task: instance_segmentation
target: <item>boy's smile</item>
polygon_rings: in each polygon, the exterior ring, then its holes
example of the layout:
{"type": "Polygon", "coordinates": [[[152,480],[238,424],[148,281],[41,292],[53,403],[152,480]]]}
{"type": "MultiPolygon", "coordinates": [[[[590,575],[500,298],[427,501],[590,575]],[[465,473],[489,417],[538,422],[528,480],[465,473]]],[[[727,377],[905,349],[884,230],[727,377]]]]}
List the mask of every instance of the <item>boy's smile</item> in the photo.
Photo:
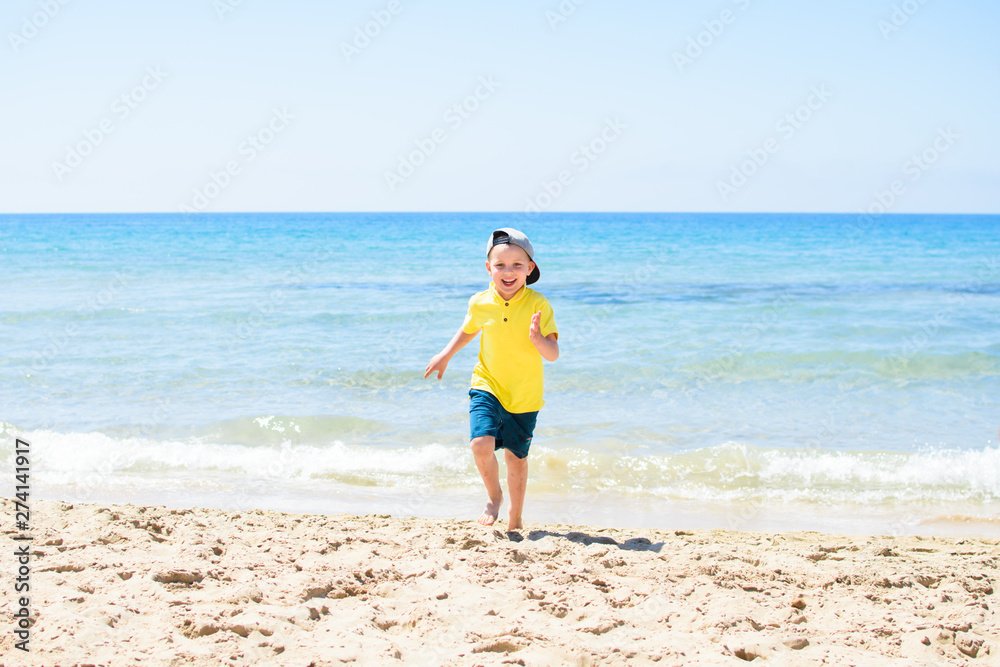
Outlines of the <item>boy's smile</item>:
{"type": "Polygon", "coordinates": [[[518,246],[510,244],[503,244],[494,247],[490,252],[486,264],[487,270],[494,283],[497,293],[504,299],[512,299],[526,283],[527,278],[534,268],[534,263],[529,259],[525,250],[518,246]]]}

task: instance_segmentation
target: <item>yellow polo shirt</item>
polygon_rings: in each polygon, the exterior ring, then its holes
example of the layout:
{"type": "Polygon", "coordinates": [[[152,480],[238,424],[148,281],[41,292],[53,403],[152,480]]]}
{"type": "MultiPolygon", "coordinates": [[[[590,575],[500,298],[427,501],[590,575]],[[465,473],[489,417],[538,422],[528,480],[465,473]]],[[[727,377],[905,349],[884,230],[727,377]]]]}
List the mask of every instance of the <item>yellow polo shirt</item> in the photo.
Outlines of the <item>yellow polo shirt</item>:
{"type": "Polygon", "coordinates": [[[491,281],[489,289],[470,297],[468,312],[462,327],[463,333],[472,334],[482,330],[478,363],[473,372],[471,388],[484,390],[494,395],[509,413],[537,412],[543,405],[543,359],[528,337],[531,319],[534,313],[541,312],[540,331],[543,337],[558,332],[550,304],[543,295],[525,286],[510,300],[506,302],[496,291],[495,284],[491,281]]]}

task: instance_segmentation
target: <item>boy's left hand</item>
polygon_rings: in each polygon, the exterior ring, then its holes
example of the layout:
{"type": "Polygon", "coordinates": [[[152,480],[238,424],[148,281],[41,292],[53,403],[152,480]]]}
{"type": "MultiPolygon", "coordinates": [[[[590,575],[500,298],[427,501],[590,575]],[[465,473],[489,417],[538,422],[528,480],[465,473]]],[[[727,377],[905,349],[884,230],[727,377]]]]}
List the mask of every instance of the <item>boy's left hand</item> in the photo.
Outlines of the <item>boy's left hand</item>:
{"type": "Polygon", "coordinates": [[[541,338],[540,329],[540,311],[533,314],[529,328],[529,340],[537,340],[541,338]]]}
{"type": "Polygon", "coordinates": [[[558,336],[558,332],[553,332],[546,336],[542,336],[540,329],[541,311],[533,314],[531,320],[528,333],[530,342],[534,345],[543,358],[551,362],[556,360],[559,355],[559,350],[557,340],[558,336]]]}

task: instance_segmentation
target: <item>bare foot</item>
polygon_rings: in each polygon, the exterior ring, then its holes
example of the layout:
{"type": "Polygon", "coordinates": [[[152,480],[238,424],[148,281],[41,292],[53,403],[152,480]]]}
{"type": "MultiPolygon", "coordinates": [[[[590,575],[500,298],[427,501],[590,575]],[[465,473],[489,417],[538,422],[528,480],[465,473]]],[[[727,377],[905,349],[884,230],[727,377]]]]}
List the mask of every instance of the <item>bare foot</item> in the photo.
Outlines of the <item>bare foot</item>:
{"type": "Polygon", "coordinates": [[[519,530],[523,528],[522,520],[520,515],[515,516],[511,513],[508,518],[508,524],[507,531],[519,530]]]}
{"type": "Polygon", "coordinates": [[[497,518],[503,498],[501,496],[495,500],[490,499],[485,508],[483,513],[479,518],[477,522],[485,526],[493,525],[497,518]]]}

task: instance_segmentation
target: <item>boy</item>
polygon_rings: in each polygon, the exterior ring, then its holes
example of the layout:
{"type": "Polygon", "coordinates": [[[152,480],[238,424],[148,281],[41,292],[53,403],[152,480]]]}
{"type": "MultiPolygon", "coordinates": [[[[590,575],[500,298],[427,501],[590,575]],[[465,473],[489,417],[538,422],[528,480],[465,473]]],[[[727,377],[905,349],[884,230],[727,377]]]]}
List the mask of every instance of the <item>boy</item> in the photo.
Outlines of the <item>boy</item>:
{"type": "Polygon", "coordinates": [[[503,498],[495,449],[504,449],[509,493],[508,530],[522,529],[522,511],[527,479],[527,457],[538,411],[544,404],[542,358],[553,362],[559,357],[558,334],[552,309],[545,297],[526,286],[535,283],[540,275],[531,243],[523,233],[511,228],[503,228],[492,232],[488,241],[486,267],[492,281],[488,289],[471,297],[463,325],[441,352],[432,358],[425,370],[424,379],[435,372],[441,378],[451,358],[482,330],[478,363],[473,372],[470,393],[470,440],[476,464],[488,493],[488,504],[477,522],[488,527],[496,521],[503,498]]]}

